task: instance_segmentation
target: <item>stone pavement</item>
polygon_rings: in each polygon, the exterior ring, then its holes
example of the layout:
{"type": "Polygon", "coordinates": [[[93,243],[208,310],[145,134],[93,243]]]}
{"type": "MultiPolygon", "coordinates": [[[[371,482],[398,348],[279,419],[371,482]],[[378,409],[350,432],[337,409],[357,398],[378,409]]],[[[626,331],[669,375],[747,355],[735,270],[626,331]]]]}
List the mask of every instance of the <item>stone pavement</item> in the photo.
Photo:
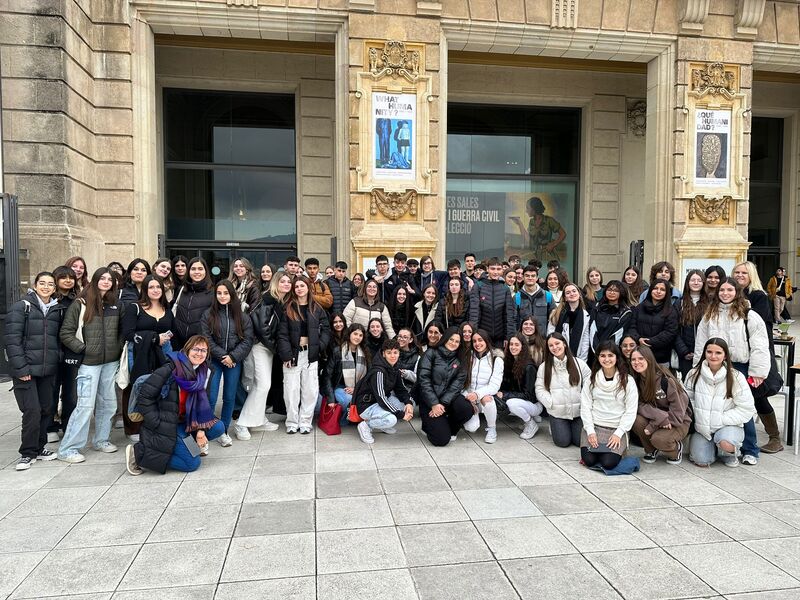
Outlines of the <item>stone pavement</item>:
{"type": "MultiPolygon", "coordinates": [[[[789,451],[762,457],[759,466],[731,469],[718,464],[704,471],[688,463],[644,465],[635,476],[607,477],[579,466],[577,449],[559,449],[551,443],[546,423],[530,443],[517,438],[518,422],[500,426],[498,443],[491,445],[464,433],[447,448],[433,448],[418,434],[419,420],[400,426],[397,436],[377,434],[373,448],[361,443],[353,426],[335,438],[318,431],[308,437],[272,431],[224,449],[214,443],[200,470],[190,474],[128,476],[122,451],[109,455],[86,450],[86,464],[37,463],[27,472],[14,472],[19,436],[19,413],[6,383],[0,399],[0,598],[149,599],[319,598],[466,599],[654,599],[661,598],[800,599],[800,460],[789,451]]],[[[112,441],[123,447],[121,430],[114,430],[112,441]]]]}

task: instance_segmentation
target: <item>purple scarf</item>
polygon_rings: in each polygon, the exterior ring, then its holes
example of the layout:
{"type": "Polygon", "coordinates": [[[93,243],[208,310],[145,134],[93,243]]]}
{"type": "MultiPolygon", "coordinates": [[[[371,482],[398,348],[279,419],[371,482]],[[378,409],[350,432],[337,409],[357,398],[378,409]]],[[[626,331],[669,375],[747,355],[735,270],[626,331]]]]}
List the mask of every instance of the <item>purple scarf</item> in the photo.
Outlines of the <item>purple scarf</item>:
{"type": "Polygon", "coordinates": [[[175,367],[173,373],[177,386],[186,393],[185,410],[185,431],[190,432],[210,429],[218,420],[214,415],[210,405],[206,385],[209,375],[209,367],[205,362],[195,369],[185,354],[181,352],[172,355],[175,367]]]}

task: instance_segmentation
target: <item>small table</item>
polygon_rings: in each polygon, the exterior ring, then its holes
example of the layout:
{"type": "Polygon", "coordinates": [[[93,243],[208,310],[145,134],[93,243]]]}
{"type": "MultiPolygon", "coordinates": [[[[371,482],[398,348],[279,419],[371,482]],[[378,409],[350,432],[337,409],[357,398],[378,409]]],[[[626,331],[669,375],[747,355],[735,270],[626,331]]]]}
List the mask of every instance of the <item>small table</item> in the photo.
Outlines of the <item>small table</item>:
{"type": "Polygon", "coordinates": [[[792,445],[796,455],[798,450],[797,444],[795,444],[795,396],[796,376],[800,370],[800,364],[795,364],[795,349],[796,339],[792,336],[785,338],[774,336],[773,341],[775,346],[783,346],[787,347],[787,371],[785,379],[788,387],[788,393],[784,427],[787,445],[792,445]]]}

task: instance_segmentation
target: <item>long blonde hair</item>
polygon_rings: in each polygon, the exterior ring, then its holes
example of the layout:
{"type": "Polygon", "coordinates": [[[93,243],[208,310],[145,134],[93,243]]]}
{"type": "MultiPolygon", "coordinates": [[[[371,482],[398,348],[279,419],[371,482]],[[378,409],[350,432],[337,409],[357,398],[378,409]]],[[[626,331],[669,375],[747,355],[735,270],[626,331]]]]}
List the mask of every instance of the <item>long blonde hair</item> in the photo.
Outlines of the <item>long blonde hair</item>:
{"type": "Polygon", "coordinates": [[[733,271],[740,267],[744,267],[748,274],[751,283],[744,289],[748,293],[755,291],[764,291],[757,269],[756,265],[748,260],[734,265],[733,271]]]}

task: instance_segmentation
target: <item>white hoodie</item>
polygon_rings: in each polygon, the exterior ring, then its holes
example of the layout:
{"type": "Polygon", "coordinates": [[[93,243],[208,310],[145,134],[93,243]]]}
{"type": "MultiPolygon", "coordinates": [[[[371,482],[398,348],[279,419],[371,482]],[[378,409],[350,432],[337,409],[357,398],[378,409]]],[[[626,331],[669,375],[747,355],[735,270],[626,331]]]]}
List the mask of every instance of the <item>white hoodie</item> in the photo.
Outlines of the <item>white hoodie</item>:
{"type": "Polygon", "coordinates": [[[593,387],[591,379],[584,381],[582,393],[580,414],[583,422],[583,427],[588,436],[595,433],[595,425],[615,429],[614,435],[620,438],[632,428],[637,414],[638,402],[638,391],[632,376],[628,377],[624,392],[619,390],[619,373],[615,372],[612,381],[606,381],[602,369],[596,373],[593,387]]]}

